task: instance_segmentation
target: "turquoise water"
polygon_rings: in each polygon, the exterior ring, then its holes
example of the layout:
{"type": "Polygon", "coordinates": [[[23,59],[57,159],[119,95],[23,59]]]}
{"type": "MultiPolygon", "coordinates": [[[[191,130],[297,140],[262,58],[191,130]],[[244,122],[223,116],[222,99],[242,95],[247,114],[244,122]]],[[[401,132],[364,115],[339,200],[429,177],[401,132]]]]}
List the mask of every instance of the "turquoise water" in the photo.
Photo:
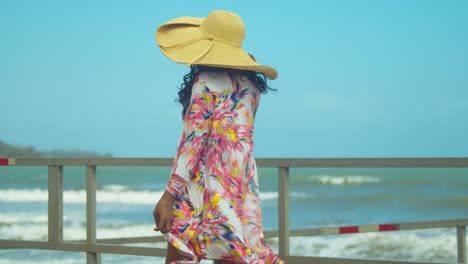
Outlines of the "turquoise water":
{"type": "MultiPolygon", "coordinates": [[[[291,229],[316,227],[324,227],[468,218],[468,169],[324,169],[301,169],[290,169],[290,219],[291,229]]],[[[171,168],[151,167],[98,167],[97,172],[97,210],[98,238],[158,235],[152,231],[153,224],[152,211],[165,186],[171,168]]],[[[318,256],[394,259],[424,261],[455,262],[456,256],[455,229],[437,229],[435,230],[408,231],[300,238],[294,238],[291,242],[292,254],[318,256]]],[[[47,167],[0,167],[0,238],[47,240],[47,167]]],[[[85,239],[85,167],[64,167],[64,239],[85,239]]],[[[273,168],[259,168],[259,174],[264,224],[264,230],[276,230],[278,222],[277,170],[273,168]]],[[[0,263],[84,263],[84,254],[28,250],[0,251],[0,263]]],[[[161,258],[109,255],[103,254],[103,263],[125,262],[130,263],[163,263],[161,258]]],[[[273,247],[277,247],[276,240],[269,240],[273,247]]]]}

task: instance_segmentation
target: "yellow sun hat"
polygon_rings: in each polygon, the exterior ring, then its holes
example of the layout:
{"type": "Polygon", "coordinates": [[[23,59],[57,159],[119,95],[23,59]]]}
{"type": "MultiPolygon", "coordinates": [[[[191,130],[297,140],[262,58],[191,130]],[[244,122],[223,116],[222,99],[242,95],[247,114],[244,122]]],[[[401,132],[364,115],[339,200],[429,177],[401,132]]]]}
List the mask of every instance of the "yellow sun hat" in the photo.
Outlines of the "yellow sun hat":
{"type": "Polygon", "coordinates": [[[156,40],[162,53],[174,62],[185,64],[189,66],[193,64],[235,69],[248,70],[263,73],[268,78],[272,80],[276,79],[278,74],[274,68],[256,63],[247,52],[242,49],[242,45],[245,35],[245,26],[242,20],[237,14],[228,11],[214,10],[206,18],[186,17],[178,17],[163,24],[156,30],[156,40]]]}

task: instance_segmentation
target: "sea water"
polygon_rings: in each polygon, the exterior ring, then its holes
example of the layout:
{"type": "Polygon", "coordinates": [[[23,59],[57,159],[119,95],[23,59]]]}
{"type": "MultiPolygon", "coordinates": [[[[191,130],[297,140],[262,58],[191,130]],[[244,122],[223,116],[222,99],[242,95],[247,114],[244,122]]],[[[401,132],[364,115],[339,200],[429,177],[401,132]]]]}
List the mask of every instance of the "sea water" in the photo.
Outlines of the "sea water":
{"type": "MultiPolygon", "coordinates": [[[[311,169],[290,169],[290,229],[408,222],[468,218],[468,169],[394,169],[385,168],[377,169],[335,168],[311,169]]],[[[170,169],[166,167],[97,167],[97,238],[110,238],[160,235],[152,230],[154,226],[152,212],[166,185],[170,169]]],[[[456,228],[436,229],[291,238],[291,251],[292,255],[422,261],[429,262],[456,262],[456,228]]],[[[0,167],[0,239],[47,240],[47,193],[47,167],[0,167]]],[[[86,172],[84,167],[64,167],[64,240],[80,240],[86,238],[85,178],[86,172]]],[[[57,263],[66,264],[85,263],[85,253],[36,250],[0,250],[0,263],[57,263]]],[[[273,168],[260,168],[259,172],[264,230],[278,230],[278,185],[277,170],[273,168]]],[[[102,254],[102,263],[164,263],[164,258],[102,254]]],[[[268,243],[277,251],[277,239],[267,239],[268,243]]],[[[164,247],[163,243],[143,244],[150,247],[164,247]]]]}

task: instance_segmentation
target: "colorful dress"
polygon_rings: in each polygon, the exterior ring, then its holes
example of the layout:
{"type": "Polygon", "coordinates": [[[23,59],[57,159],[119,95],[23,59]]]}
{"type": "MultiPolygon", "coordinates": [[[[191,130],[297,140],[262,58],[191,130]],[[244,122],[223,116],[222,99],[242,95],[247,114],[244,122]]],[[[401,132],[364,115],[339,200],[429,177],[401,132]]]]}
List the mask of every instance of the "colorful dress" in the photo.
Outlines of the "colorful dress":
{"type": "Polygon", "coordinates": [[[274,264],[282,262],[265,242],[263,236],[257,170],[253,154],[253,134],[255,113],[259,103],[260,93],[247,77],[236,75],[231,75],[226,72],[202,72],[197,76],[192,89],[191,101],[184,119],[183,129],[167,190],[176,198],[173,209],[174,218],[170,233],[165,234],[166,239],[179,250],[184,260],[175,263],[195,263],[197,258],[230,260],[235,263],[257,263],[274,264]]]}

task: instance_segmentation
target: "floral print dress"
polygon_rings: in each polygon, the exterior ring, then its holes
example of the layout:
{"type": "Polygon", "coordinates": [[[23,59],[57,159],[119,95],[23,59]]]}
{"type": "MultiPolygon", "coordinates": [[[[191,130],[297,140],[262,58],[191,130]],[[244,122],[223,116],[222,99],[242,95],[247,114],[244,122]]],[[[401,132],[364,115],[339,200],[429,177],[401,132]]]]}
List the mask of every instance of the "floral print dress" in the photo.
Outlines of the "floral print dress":
{"type": "Polygon", "coordinates": [[[167,189],[176,199],[173,210],[174,216],[171,232],[165,234],[166,240],[177,248],[184,259],[175,263],[196,263],[197,259],[221,259],[239,263],[282,263],[265,242],[263,236],[257,172],[253,153],[253,134],[255,113],[259,103],[260,93],[247,77],[236,75],[231,75],[226,72],[202,72],[196,77],[192,90],[191,101],[185,116],[182,134],[167,189]]]}

